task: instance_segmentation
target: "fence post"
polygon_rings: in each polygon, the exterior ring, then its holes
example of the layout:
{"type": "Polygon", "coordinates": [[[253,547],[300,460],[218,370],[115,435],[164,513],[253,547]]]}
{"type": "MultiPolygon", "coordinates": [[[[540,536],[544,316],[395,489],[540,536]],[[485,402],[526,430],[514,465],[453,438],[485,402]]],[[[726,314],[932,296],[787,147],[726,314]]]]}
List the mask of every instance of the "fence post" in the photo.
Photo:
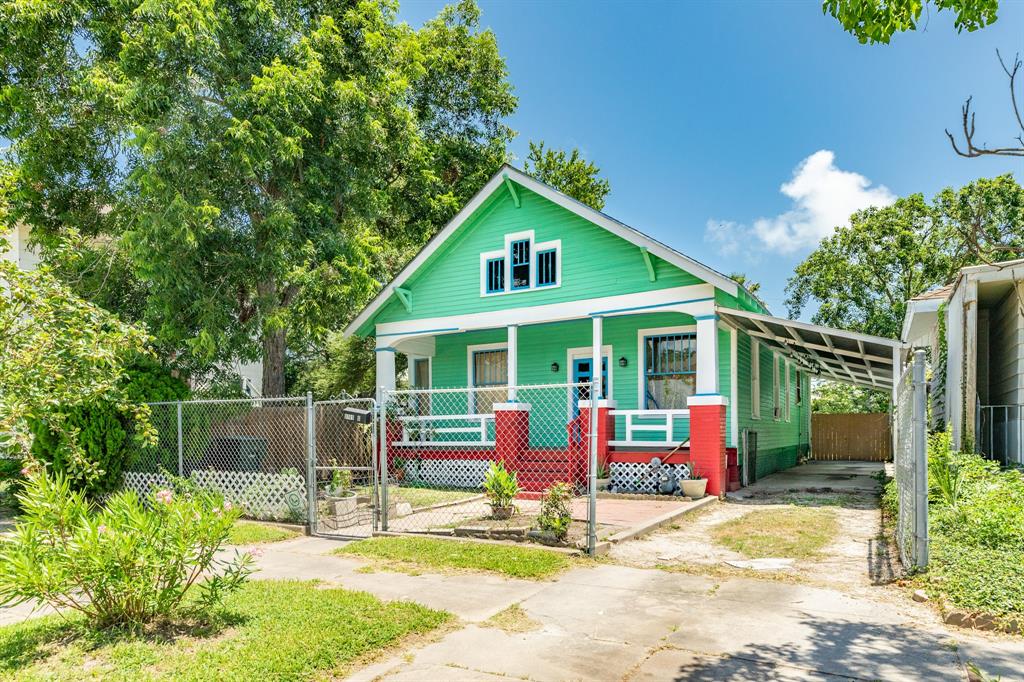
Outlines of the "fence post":
{"type": "Polygon", "coordinates": [[[912,419],[913,437],[915,516],[915,567],[922,570],[928,566],[929,559],[928,536],[928,472],[927,449],[925,368],[925,353],[922,349],[914,352],[913,367],[913,406],[912,419]]]}
{"type": "Polygon", "coordinates": [[[601,376],[601,362],[599,358],[594,364],[595,370],[592,374],[590,390],[589,439],[588,471],[587,475],[588,487],[588,554],[593,557],[596,553],[596,546],[597,542],[596,529],[597,501],[597,464],[598,442],[598,399],[601,376]]]}
{"type": "Polygon", "coordinates": [[[311,535],[316,532],[316,469],[314,417],[314,408],[312,392],[307,392],[306,397],[307,456],[307,521],[311,535]]]}
{"type": "Polygon", "coordinates": [[[183,431],[182,408],[182,403],[179,399],[176,404],[176,420],[177,442],[177,472],[179,477],[183,477],[183,431]]]}
{"type": "Polygon", "coordinates": [[[378,405],[379,417],[379,425],[377,435],[379,446],[379,454],[380,473],[379,478],[380,492],[379,496],[380,504],[380,525],[382,531],[388,531],[388,490],[389,486],[388,465],[388,455],[387,451],[388,441],[387,419],[386,413],[389,396],[386,388],[382,385],[379,390],[379,401],[378,405]]]}

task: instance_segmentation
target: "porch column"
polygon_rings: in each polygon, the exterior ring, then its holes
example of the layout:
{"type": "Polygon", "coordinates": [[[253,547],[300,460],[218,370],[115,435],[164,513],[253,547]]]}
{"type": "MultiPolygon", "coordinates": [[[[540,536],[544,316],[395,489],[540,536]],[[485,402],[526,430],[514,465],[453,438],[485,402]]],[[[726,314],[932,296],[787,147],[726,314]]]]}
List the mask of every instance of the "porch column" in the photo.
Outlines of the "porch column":
{"type": "MultiPolygon", "coordinates": [[[[597,381],[595,394],[591,396],[591,400],[597,400],[603,398],[603,383],[602,379],[603,373],[602,369],[603,325],[603,317],[595,315],[592,319],[592,375],[597,381]]],[[[610,366],[607,370],[611,371],[610,366]]]]}
{"type": "Polygon", "coordinates": [[[382,400],[384,390],[394,390],[396,386],[395,367],[395,349],[391,347],[380,347],[376,349],[376,387],[377,385],[376,398],[379,404],[382,400]]]}
{"type": "Polygon", "coordinates": [[[695,317],[697,329],[696,336],[697,367],[696,378],[696,392],[697,396],[706,395],[719,395],[718,315],[712,314],[695,317]]]}
{"type": "Polygon", "coordinates": [[[727,489],[726,432],[725,427],[728,398],[718,395],[695,395],[687,399],[690,415],[690,443],[691,461],[700,475],[707,479],[707,491],[709,495],[719,496],[725,493],[727,489]]]}
{"type": "Polygon", "coordinates": [[[508,402],[513,403],[517,401],[518,371],[518,325],[509,325],[507,328],[507,362],[508,402]]]}

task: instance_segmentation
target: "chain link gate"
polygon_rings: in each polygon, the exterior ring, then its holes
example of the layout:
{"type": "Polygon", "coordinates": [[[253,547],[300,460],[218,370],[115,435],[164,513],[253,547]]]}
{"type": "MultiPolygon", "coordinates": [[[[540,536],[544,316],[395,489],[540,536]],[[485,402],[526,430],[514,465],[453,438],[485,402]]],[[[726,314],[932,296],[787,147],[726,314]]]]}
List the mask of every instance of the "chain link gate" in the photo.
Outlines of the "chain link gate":
{"type": "Polygon", "coordinates": [[[896,394],[894,459],[898,501],[898,513],[896,537],[902,563],[907,570],[926,568],[929,560],[928,539],[928,491],[926,403],[925,358],[924,351],[919,350],[914,353],[912,362],[899,378],[896,394]]]}
{"type": "Polygon", "coordinates": [[[307,483],[310,502],[310,530],[313,534],[330,537],[368,537],[378,530],[380,502],[377,426],[377,402],[373,399],[343,399],[315,402],[312,408],[313,447],[310,454],[312,475],[307,483]]]}
{"type": "Polygon", "coordinates": [[[507,540],[552,542],[538,530],[543,496],[561,483],[563,513],[571,519],[564,544],[592,550],[595,539],[595,508],[590,494],[595,475],[592,452],[596,442],[596,416],[589,408],[590,382],[509,387],[501,385],[466,388],[397,390],[383,391],[379,427],[381,446],[381,529],[394,532],[435,534],[507,540]],[[508,500],[496,502],[483,487],[491,465],[500,463],[515,480],[508,500]]]}

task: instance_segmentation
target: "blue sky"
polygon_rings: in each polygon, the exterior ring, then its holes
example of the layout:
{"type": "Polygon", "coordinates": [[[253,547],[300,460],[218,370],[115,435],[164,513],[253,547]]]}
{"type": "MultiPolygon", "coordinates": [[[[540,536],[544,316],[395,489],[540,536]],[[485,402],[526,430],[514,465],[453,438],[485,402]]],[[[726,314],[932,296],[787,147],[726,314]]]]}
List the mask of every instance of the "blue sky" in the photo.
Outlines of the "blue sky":
{"type": "MultiPolygon", "coordinates": [[[[762,283],[762,296],[775,314],[785,314],[783,289],[795,266],[848,210],[919,191],[931,196],[942,188],[1012,171],[1024,182],[1022,159],[962,159],[952,153],[942,129],[956,127],[963,98],[973,94],[978,118],[976,143],[1011,144],[1014,128],[1006,81],[994,53],[1024,51],[1024,2],[1003,1],[997,24],[975,33],[956,34],[949,13],[928,12],[918,32],[898,35],[889,46],[861,45],[821,12],[820,2],[522,2],[481,0],[482,23],[495,32],[520,104],[510,123],[520,134],[511,148],[521,160],[531,138],[562,148],[577,147],[600,166],[613,187],[605,212],[726,273],[741,271],[762,283]]],[[[430,0],[405,1],[400,16],[415,27],[436,14],[445,2],[430,0]]]]}

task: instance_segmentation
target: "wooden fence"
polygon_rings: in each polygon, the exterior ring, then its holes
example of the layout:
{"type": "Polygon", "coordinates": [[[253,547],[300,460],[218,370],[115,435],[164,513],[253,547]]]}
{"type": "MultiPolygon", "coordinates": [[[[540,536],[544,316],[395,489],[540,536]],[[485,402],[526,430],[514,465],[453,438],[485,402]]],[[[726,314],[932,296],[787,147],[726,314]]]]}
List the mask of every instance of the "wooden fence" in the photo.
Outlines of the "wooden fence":
{"type": "Polygon", "coordinates": [[[892,445],[889,414],[885,413],[820,414],[815,412],[812,416],[812,458],[816,460],[852,460],[887,461],[892,458],[892,445]]]}

